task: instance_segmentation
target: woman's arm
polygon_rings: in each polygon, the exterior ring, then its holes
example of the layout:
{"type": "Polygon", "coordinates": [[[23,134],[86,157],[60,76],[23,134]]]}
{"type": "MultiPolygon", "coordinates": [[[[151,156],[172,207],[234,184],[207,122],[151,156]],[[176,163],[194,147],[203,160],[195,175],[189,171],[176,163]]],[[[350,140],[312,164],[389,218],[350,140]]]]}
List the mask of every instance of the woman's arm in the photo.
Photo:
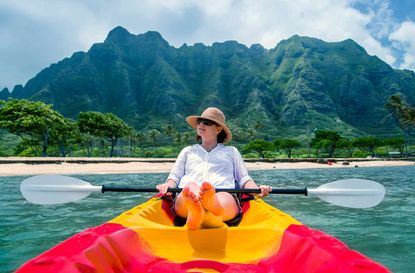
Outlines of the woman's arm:
{"type": "Polygon", "coordinates": [[[167,194],[168,189],[170,188],[174,188],[178,187],[181,178],[183,177],[185,169],[186,161],[186,155],[191,147],[185,147],[179,154],[165,182],[161,184],[158,184],[156,187],[162,195],[163,194],[167,194]]]}
{"type": "Polygon", "coordinates": [[[248,189],[260,189],[261,193],[257,195],[259,197],[263,198],[263,197],[267,196],[272,189],[272,187],[266,185],[262,185],[258,186],[249,175],[242,157],[238,150],[234,147],[234,164],[235,172],[234,176],[236,181],[238,181],[241,186],[241,188],[248,189]]]}

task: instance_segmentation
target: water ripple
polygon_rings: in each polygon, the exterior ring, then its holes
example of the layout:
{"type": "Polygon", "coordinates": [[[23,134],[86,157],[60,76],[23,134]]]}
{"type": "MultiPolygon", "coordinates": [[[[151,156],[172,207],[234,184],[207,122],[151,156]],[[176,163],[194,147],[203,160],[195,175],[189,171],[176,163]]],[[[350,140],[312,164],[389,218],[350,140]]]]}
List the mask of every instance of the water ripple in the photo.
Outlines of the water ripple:
{"type": "MultiPolygon", "coordinates": [[[[285,211],[303,223],[337,237],[351,247],[384,264],[396,273],[412,272],[414,267],[415,253],[413,249],[415,242],[415,199],[413,195],[415,191],[415,166],[407,167],[331,169],[254,171],[250,174],[259,184],[269,184],[276,188],[313,188],[331,181],[349,178],[360,178],[378,181],[384,185],[387,191],[385,199],[378,207],[367,209],[353,209],[337,207],[326,203],[316,198],[298,196],[274,195],[268,197],[267,201],[285,211]]],[[[21,197],[19,190],[20,182],[27,177],[0,177],[1,190],[0,195],[0,216],[2,220],[0,224],[0,247],[0,272],[11,272],[26,260],[39,254],[74,234],[92,226],[98,225],[113,218],[125,210],[148,199],[152,194],[140,193],[117,193],[95,194],[75,203],[57,205],[41,206],[30,204],[21,197]]],[[[166,174],[125,174],[123,175],[79,175],[73,176],[97,185],[118,185],[146,187],[153,187],[166,179],[166,174]]]]}

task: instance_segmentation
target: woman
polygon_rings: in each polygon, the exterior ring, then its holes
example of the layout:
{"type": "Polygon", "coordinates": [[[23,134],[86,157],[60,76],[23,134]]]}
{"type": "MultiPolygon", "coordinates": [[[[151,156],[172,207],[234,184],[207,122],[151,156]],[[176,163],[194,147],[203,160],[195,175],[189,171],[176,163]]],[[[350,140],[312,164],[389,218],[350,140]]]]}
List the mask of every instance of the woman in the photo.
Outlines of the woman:
{"type": "Polygon", "coordinates": [[[217,108],[211,107],[205,110],[201,116],[190,116],[186,118],[187,123],[196,130],[198,137],[203,143],[184,148],[180,153],[165,183],[156,186],[161,194],[167,194],[169,188],[183,187],[182,192],[176,197],[173,208],[176,215],[186,219],[186,224],[188,228],[193,230],[202,227],[221,227],[223,223],[240,216],[241,212],[239,201],[236,196],[226,192],[215,192],[215,188],[235,188],[235,182],[239,188],[261,188],[261,193],[257,196],[264,197],[271,191],[271,187],[263,185],[258,187],[249,175],[239,152],[235,147],[222,145],[231,141],[232,134],[225,122],[225,117],[222,111],[217,108]]]}

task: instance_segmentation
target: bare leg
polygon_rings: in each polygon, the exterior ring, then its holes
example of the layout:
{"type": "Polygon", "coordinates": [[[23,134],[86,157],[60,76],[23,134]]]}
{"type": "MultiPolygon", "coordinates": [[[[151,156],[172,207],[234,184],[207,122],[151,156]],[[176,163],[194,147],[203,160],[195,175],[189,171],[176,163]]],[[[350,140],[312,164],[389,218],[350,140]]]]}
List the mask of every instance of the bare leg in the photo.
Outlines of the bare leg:
{"type": "Polygon", "coordinates": [[[211,228],[218,228],[224,225],[223,221],[226,221],[232,219],[237,215],[238,211],[238,207],[234,198],[231,194],[224,192],[216,193],[215,199],[219,202],[223,212],[222,214],[218,216],[213,214],[213,213],[206,209],[205,215],[204,219],[202,223],[202,227],[211,228]]]}
{"type": "Polygon", "coordinates": [[[230,193],[224,192],[220,192],[216,194],[216,197],[224,209],[223,216],[222,214],[223,221],[226,221],[234,218],[238,214],[239,210],[238,206],[234,198],[230,193]]]}
{"type": "Polygon", "coordinates": [[[215,216],[219,216],[225,221],[232,219],[237,215],[238,211],[238,207],[234,198],[232,195],[226,192],[222,192],[216,193],[215,189],[211,184],[207,182],[203,182],[201,189],[201,199],[202,205],[207,211],[211,212],[215,216]]]}

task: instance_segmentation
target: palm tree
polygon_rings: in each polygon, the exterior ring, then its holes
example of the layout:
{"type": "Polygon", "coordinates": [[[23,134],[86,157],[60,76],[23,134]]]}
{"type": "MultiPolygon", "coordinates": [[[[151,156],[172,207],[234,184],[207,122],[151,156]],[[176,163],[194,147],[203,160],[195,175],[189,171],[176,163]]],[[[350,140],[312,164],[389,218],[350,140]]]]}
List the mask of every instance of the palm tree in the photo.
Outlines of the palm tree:
{"type": "Polygon", "coordinates": [[[413,107],[406,107],[406,111],[405,111],[403,116],[402,119],[402,123],[405,127],[410,128],[415,128],[415,108],[413,107]]]}
{"type": "Polygon", "coordinates": [[[185,132],[183,135],[183,136],[182,140],[186,143],[189,143],[190,141],[190,140],[194,134],[193,132],[185,132]]]}
{"type": "Polygon", "coordinates": [[[131,157],[135,149],[135,148],[137,144],[140,150],[141,150],[143,142],[145,139],[145,137],[143,133],[141,132],[134,132],[130,137],[130,155],[131,157]]]}
{"type": "MultiPolygon", "coordinates": [[[[405,142],[408,144],[411,130],[415,128],[415,107],[409,106],[407,103],[403,101],[402,97],[398,94],[397,94],[390,97],[388,101],[385,105],[385,108],[392,112],[392,116],[398,121],[401,128],[405,134],[405,142]]],[[[406,144],[405,149],[406,151],[406,144]]]]}
{"type": "Polygon", "coordinates": [[[385,105],[385,108],[390,111],[393,117],[398,121],[402,128],[403,130],[405,127],[403,123],[405,114],[407,110],[407,106],[406,105],[399,94],[395,94],[390,97],[388,101],[385,105]]]}
{"type": "Polygon", "coordinates": [[[182,142],[182,134],[180,132],[176,132],[174,136],[175,137],[174,141],[179,147],[182,142]]]}
{"type": "Polygon", "coordinates": [[[147,132],[148,137],[152,139],[154,144],[154,146],[157,150],[157,139],[160,135],[161,134],[158,130],[154,129],[152,129],[147,132]]]}
{"type": "Polygon", "coordinates": [[[133,140],[136,141],[140,149],[141,147],[142,149],[142,145],[145,139],[145,137],[144,133],[140,132],[135,132],[137,133],[133,134],[133,140]]]}
{"type": "Polygon", "coordinates": [[[176,134],[176,130],[172,125],[168,124],[170,125],[166,125],[163,129],[164,132],[167,137],[175,137],[176,134]]]}

